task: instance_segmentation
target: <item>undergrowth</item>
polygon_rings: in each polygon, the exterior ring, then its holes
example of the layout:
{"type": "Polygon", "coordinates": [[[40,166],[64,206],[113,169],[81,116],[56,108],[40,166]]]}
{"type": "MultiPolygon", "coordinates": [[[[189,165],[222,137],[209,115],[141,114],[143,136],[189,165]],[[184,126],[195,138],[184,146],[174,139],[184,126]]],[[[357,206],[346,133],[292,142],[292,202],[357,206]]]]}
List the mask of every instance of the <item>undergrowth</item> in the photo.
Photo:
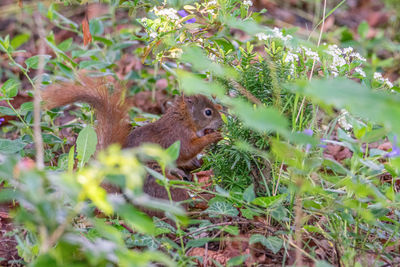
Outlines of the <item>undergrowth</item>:
{"type": "MultiPolygon", "coordinates": [[[[368,24],[361,23],[352,42],[359,50],[348,45],[327,44],[311,38],[308,42],[296,36],[296,29],[266,28],[262,12],[253,12],[251,1],[150,2],[149,1],[104,1],[108,11],[88,22],[93,42],[85,47],[82,40],[89,33],[71,17],[76,11],[80,20],[86,11],[79,1],[65,1],[61,4],[42,2],[27,5],[21,11],[34,23],[30,15],[40,13],[47,32],[45,37],[46,55],[36,55],[37,36],[25,30],[0,36],[1,64],[8,66],[0,72],[3,123],[0,144],[0,200],[13,206],[12,217],[14,229],[6,234],[15,237],[19,259],[11,263],[39,266],[110,265],[145,266],[155,262],[171,266],[188,266],[202,264],[234,266],[257,264],[335,266],[362,266],[396,264],[400,258],[398,247],[400,221],[398,183],[400,172],[400,152],[398,146],[400,103],[398,83],[382,77],[382,70],[388,63],[377,58],[375,40],[368,40],[368,24]],[[17,106],[16,99],[33,94],[41,58],[45,66],[40,87],[65,79],[74,80],[78,71],[89,70],[100,76],[111,76],[127,88],[127,95],[134,95],[141,91],[155,92],[162,87],[171,95],[200,93],[215,97],[216,102],[223,104],[223,140],[206,151],[202,171],[210,170],[205,183],[199,172],[192,181],[170,181],[163,175],[179,156],[179,142],[165,150],[149,145],[122,151],[115,145],[95,156],[96,140],[94,111],[84,103],[41,112],[41,122],[34,122],[32,98],[17,106]],[[185,188],[191,192],[188,214],[176,203],[151,198],[142,192],[143,181],[150,173],[169,191],[173,188],[185,188]],[[44,149],[44,169],[37,168],[33,161],[38,153],[34,146],[35,134],[33,127],[35,123],[40,126],[44,149]],[[104,180],[119,185],[123,194],[108,194],[100,185],[104,180]],[[148,218],[140,209],[162,210],[164,218],[148,218]],[[163,172],[158,173],[145,166],[150,159],[157,161],[163,172]]],[[[159,117],[136,110],[131,113],[132,125],[136,126],[159,117]]],[[[330,40],[340,31],[322,35],[330,40]]]]}

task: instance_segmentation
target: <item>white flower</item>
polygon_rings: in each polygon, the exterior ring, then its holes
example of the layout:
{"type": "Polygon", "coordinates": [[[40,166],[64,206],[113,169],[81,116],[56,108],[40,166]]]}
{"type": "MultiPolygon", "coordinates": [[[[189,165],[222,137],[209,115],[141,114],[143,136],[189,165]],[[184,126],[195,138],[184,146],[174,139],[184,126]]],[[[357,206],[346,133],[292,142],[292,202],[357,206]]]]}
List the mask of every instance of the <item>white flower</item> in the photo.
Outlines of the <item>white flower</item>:
{"type": "Polygon", "coordinates": [[[302,46],[300,46],[297,50],[297,52],[302,53],[303,50],[308,59],[310,59],[314,61],[314,60],[318,62],[319,60],[320,62],[320,60],[319,56],[317,52],[313,51],[309,48],[302,46]]]}
{"type": "Polygon", "coordinates": [[[179,17],[176,10],[172,8],[167,8],[159,10],[158,11],[157,7],[153,7],[155,8],[153,10],[156,15],[160,17],[161,16],[167,17],[173,21],[179,20],[179,17]]]}
{"type": "Polygon", "coordinates": [[[213,1],[209,1],[208,4],[209,5],[217,5],[217,1],[215,0],[211,0],[213,1]]]}
{"type": "Polygon", "coordinates": [[[253,4],[251,0],[245,0],[243,3],[243,5],[250,6],[254,5],[253,4]]]}
{"type": "Polygon", "coordinates": [[[387,78],[383,78],[382,74],[378,72],[375,72],[374,75],[374,79],[381,83],[382,83],[388,87],[391,88],[393,87],[393,83],[387,78]]]}
{"type": "Polygon", "coordinates": [[[354,70],[355,72],[361,75],[361,76],[365,78],[366,76],[366,75],[363,69],[359,67],[356,67],[354,70]]]}
{"type": "Polygon", "coordinates": [[[298,55],[293,53],[289,51],[288,51],[286,56],[284,60],[285,63],[290,63],[290,68],[289,68],[291,76],[292,75],[294,75],[295,65],[295,63],[297,63],[299,59],[298,55]]]}
{"type": "Polygon", "coordinates": [[[156,32],[152,32],[148,35],[152,38],[156,38],[157,37],[157,33],[156,32]]]}
{"type": "Polygon", "coordinates": [[[256,36],[260,41],[269,39],[271,37],[269,36],[264,33],[257,33],[256,36]]]}
{"type": "Polygon", "coordinates": [[[344,109],[343,108],[340,112],[340,116],[338,120],[338,124],[344,129],[346,130],[350,130],[352,127],[352,126],[347,120],[348,111],[344,109]]]}
{"type": "Polygon", "coordinates": [[[381,73],[377,72],[374,73],[374,78],[375,80],[383,82],[383,78],[381,73]]]}
{"type": "Polygon", "coordinates": [[[346,60],[344,59],[342,55],[343,53],[341,49],[336,45],[329,45],[328,48],[329,49],[325,52],[332,56],[332,63],[329,67],[329,68],[334,76],[335,78],[338,74],[338,68],[339,68],[347,64],[346,60]]]}
{"type": "Polygon", "coordinates": [[[299,59],[298,55],[293,53],[289,51],[286,56],[284,62],[297,62],[299,59]]]}
{"type": "Polygon", "coordinates": [[[269,39],[270,37],[271,36],[264,34],[266,33],[257,33],[256,36],[260,41],[269,39]]]}
{"type": "Polygon", "coordinates": [[[267,34],[263,33],[257,33],[256,36],[259,40],[266,40],[272,38],[280,39],[285,43],[293,38],[291,35],[288,35],[284,36],[280,30],[279,28],[275,27],[274,29],[267,34]]]}
{"type": "Polygon", "coordinates": [[[358,52],[354,52],[350,54],[350,57],[354,58],[353,59],[354,61],[354,59],[358,60],[363,61],[365,62],[366,60],[365,58],[361,56],[358,52]]]}
{"type": "Polygon", "coordinates": [[[353,52],[353,48],[351,47],[347,47],[349,48],[344,48],[343,51],[344,54],[351,54],[349,53],[353,52]]]}
{"type": "Polygon", "coordinates": [[[212,53],[211,52],[208,56],[208,57],[211,61],[215,61],[216,59],[216,55],[212,53]]]}

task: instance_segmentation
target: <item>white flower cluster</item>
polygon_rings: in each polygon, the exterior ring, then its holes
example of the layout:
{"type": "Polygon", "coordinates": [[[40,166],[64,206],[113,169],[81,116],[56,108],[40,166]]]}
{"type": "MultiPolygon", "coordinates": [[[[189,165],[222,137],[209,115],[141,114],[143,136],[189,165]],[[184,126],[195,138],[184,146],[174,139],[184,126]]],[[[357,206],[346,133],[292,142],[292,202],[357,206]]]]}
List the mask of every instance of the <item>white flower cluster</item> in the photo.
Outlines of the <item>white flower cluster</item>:
{"type": "Polygon", "coordinates": [[[178,11],[172,8],[154,7],[152,10],[158,18],[153,20],[146,18],[141,19],[142,24],[146,26],[146,29],[149,34],[150,38],[155,39],[158,35],[158,33],[167,32],[175,29],[176,28],[180,28],[183,26],[179,22],[180,18],[178,15],[178,11]]]}
{"type": "Polygon", "coordinates": [[[307,58],[307,60],[310,60],[318,62],[320,61],[320,58],[317,52],[313,51],[309,48],[302,46],[300,46],[297,50],[298,53],[302,53],[304,50],[304,53],[307,58]]]}
{"type": "Polygon", "coordinates": [[[292,35],[288,35],[284,36],[282,32],[281,32],[279,28],[275,27],[269,34],[261,33],[257,33],[256,36],[259,40],[266,40],[274,38],[282,40],[285,44],[294,37],[290,36],[292,35]]]}
{"type": "Polygon", "coordinates": [[[343,49],[344,56],[347,62],[348,60],[348,62],[357,61],[355,60],[365,62],[366,60],[365,58],[361,56],[358,52],[354,52],[354,49],[352,47],[348,47],[343,49]]]}
{"type": "Polygon", "coordinates": [[[340,117],[339,115],[338,123],[342,128],[346,130],[350,130],[352,127],[352,125],[348,122],[347,118],[348,114],[349,114],[347,110],[343,109],[340,112],[340,117]]]}
{"type": "Polygon", "coordinates": [[[284,57],[284,62],[290,64],[289,66],[289,70],[291,75],[294,75],[295,65],[299,60],[299,58],[297,54],[293,53],[290,51],[288,51],[285,58],[284,57]]]}
{"type": "Polygon", "coordinates": [[[354,70],[355,72],[361,75],[361,76],[365,78],[366,76],[366,75],[363,69],[359,67],[356,67],[354,70]]]}
{"type": "Polygon", "coordinates": [[[252,6],[253,4],[254,3],[250,0],[245,0],[243,3],[243,5],[248,6],[252,6]]]}
{"type": "Polygon", "coordinates": [[[383,78],[382,74],[378,72],[375,72],[374,75],[374,79],[379,82],[382,83],[390,88],[394,87],[393,86],[392,82],[387,78],[383,78]]]}
{"type": "MultiPolygon", "coordinates": [[[[343,50],[341,49],[336,45],[329,45],[327,50],[326,53],[332,56],[332,64],[329,65],[329,69],[330,69],[332,74],[336,77],[339,73],[340,68],[345,65],[350,64],[354,61],[361,61],[365,63],[366,59],[356,52],[353,51],[355,50],[351,47],[345,48],[343,50]]],[[[361,72],[357,71],[358,73],[363,74],[361,72]]]]}
{"type": "Polygon", "coordinates": [[[342,56],[343,53],[341,49],[336,45],[329,45],[328,48],[329,49],[325,52],[332,56],[332,63],[329,67],[331,71],[331,72],[335,77],[338,76],[338,68],[339,68],[345,65],[346,63],[345,59],[342,56]]]}
{"type": "Polygon", "coordinates": [[[156,6],[155,8],[154,6],[153,11],[158,17],[166,17],[173,21],[179,20],[179,17],[176,10],[172,8],[166,8],[159,10],[156,6]]]}

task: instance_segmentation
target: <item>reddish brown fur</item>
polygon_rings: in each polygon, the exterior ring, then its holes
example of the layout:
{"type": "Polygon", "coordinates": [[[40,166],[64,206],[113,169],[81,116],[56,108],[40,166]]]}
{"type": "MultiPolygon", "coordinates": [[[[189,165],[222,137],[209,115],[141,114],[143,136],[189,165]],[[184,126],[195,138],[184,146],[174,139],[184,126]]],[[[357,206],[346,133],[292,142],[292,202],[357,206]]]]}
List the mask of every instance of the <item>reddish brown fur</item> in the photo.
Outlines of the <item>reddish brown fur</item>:
{"type": "Polygon", "coordinates": [[[123,92],[121,87],[117,86],[114,93],[110,95],[108,85],[110,85],[105,78],[91,78],[84,75],[79,75],[79,83],[66,82],[50,85],[42,93],[42,97],[45,102],[45,107],[49,109],[77,102],[86,102],[94,107],[96,114],[98,123],[96,129],[98,137],[98,149],[103,149],[113,143],[118,143],[125,145],[126,139],[131,129],[128,119],[128,107],[122,97],[123,92]]]}
{"type": "Polygon", "coordinates": [[[185,99],[179,98],[172,107],[168,109],[166,114],[157,121],[153,123],[134,129],[128,137],[126,147],[135,147],[145,142],[156,143],[164,148],[168,147],[178,140],[181,142],[180,153],[179,157],[177,161],[178,166],[184,165],[202,151],[205,147],[222,139],[221,133],[217,132],[201,136],[198,136],[197,132],[201,131],[208,127],[216,130],[222,125],[222,121],[216,106],[206,97],[202,95],[187,97],[185,99]],[[203,108],[209,108],[213,110],[213,116],[207,119],[202,113],[203,108]]]}
{"type": "MultiPolygon", "coordinates": [[[[122,100],[123,92],[118,86],[113,95],[109,93],[106,79],[92,78],[79,75],[80,83],[63,83],[49,86],[42,94],[47,108],[52,108],[72,103],[77,101],[86,102],[95,107],[97,119],[97,131],[99,142],[98,149],[103,149],[112,143],[119,143],[124,147],[135,147],[145,142],[158,144],[164,148],[168,147],[179,139],[181,143],[180,152],[177,162],[178,167],[196,166],[196,155],[209,145],[222,139],[221,134],[216,131],[222,124],[218,105],[214,105],[207,97],[200,95],[178,98],[174,103],[158,121],[135,129],[129,133],[130,129],[127,117],[127,104],[122,100]],[[206,116],[205,109],[210,109],[212,115],[206,116]],[[207,135],[206,129],[215,130],[207,135]]],[[[146,180],[143,191],[154,197],[168,199],[167,194],[164,187],[158,185],[153,177],[149,176],[146,180]]],[[[180,201],[189,198],[185,189],[173,189],[172,194],[173,200],[180,201]]],[[[107,187],[111,191],[115,191],[114,187],[107,187]]]]}

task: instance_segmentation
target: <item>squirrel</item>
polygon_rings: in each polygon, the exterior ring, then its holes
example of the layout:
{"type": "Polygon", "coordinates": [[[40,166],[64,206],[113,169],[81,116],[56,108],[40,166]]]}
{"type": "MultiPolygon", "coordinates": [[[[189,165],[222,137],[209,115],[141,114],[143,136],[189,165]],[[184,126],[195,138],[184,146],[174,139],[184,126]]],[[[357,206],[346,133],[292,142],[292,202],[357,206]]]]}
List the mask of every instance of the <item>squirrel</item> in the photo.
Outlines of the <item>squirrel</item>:
{"type": "MultiPolygon", "coordinates": [[[[180,152],[176,163],[178,168],[187,169],[193,169],[199,166],[196,156],[209,145],[222,140],[222,135],[218,130],[222,125],[222,120],[219,111],[222,107],[213,103],[205,95],[197,95],[177,97],[174,102],[160,119],[152,123],[132,129],[129,122],[128,110],[130,101],[125,101],[125,91],[117,84],[106,78],[97,78],[89,77],[83,74],[77,74],[77,82],[63,82],[50,85],[41,93],[45,108],[49,109],[77,102],[86,102],[94,108],[97,121],[96,131],[98,138],[98,151],[114,143],[118,143],[124,148],[136,147],[143,143],[155,143],[165,148],[180,140],[180,152]]],[[[152,196],[166,198],[165,188],[158,188],[153,177],[145,181],[144,191],[152,196]]],[[[173,200],[183,200],[183,196],[175,196],[173,200]]]]}

